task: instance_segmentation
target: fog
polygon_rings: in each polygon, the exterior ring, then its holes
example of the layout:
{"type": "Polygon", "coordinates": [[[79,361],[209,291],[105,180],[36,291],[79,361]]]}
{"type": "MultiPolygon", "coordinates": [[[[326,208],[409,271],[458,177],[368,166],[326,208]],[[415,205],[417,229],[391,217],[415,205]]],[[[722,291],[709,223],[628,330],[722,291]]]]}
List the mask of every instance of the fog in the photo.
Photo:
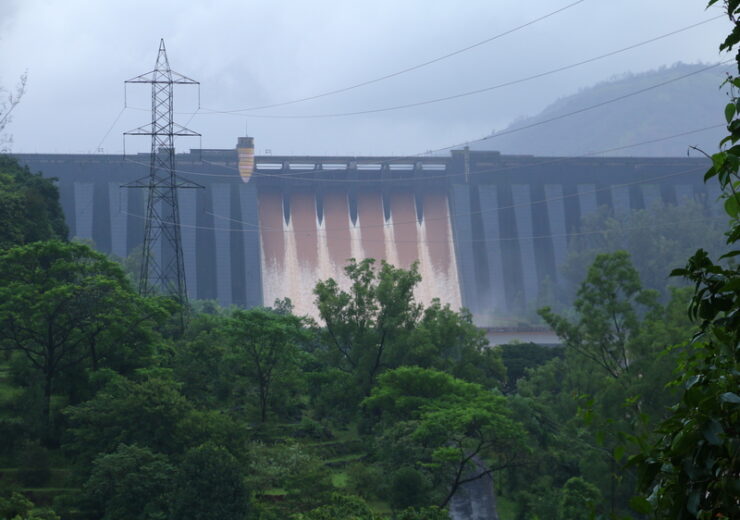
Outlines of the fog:
{"type": "MultiPolygon", "coordinates": [[[[123,150],[122,132],[148,122],[149,90],[143,85],[128,86],[124,111],[124,80],[153,69],[160,37],[165,39],[172,68],[201,82],[199,112],[197,88],[176,88],[176,120],[201,133],[203,138],[178,140],[177,148],[231,148],[245,132],[256,137],[257,153],[292,154],[412,154],[477,139],[501,129],[517,118],[534,115],[552,102],[595,83],[628,72],[635,73],[677,63],[716,62],[730,57],[718,54],[717,43],[728,30],[726,19],[719,19],[628,52],[525,83],[452,100],[409,108],[350,116],[305,118],[309,116],[371,110],[447,96],[522,78],[597,56],[718,16],[719,8],[705,10],[701,0],[618,1],[586,0],[520,30],[450,58],[396,77],[310,101],[239,114],[214,112],[283,102],[336,90],[405,69],[485,40],[571,4],[568,0],[547,0],[526,4],[515,0],[454,2],[410,0],[403,2],[247,2],[240,0],[197,2],[93,1],[3,0],[0,17],[0,85],[11,89],[23,72],[28,70],[28,89],[7,130],[14,136],[13,152],[116,153],[123,150]]],[[[148,150],[147,138],[126,138],[126,152],[148,150]]]]}

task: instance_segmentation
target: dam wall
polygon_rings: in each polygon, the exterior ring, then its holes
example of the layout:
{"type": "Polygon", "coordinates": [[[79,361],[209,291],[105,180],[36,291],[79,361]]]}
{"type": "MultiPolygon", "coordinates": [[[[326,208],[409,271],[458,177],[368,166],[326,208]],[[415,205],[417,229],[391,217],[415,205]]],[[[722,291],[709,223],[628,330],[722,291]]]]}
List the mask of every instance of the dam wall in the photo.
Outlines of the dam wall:
{"type": "MultiPolygon", "coordinates": [[[[647,207],[656,202],[678,204],[689,199],[704,202],[711,213],[717,193],[709,193],[701,180],[708,161],[692,158],[551,158],[456,150],[442,157],[249,156],[236,150],[196,150],[175,154],[178,174],[204,187],[178,191],[188,297],[217,300],[220,304],[247,307],[272,304],[276,298],[290,297],[298,313],[315,315],[312,290],[318,280],[332,277],[347,286],[343,268],[347,259],[370,257],[407,268],[416,261],[423,279],[415,296],[426,304],[435,297],[455,308],[467,306],[483,325],[497,316],[514,315],[534,306],[544,285],[562,283],[560,268],[567,258],[569,242],[580,233],[581,218],[604,206],[616,214],[647,207]]],[[[90,241],[100,250],[135,263],[143,238],[146,190],[120,187],[148,174],[149,154],[111,155],[16,154],[16,158],[32,170],[57,179],[62,205],[73,237],[90,241]]]]}

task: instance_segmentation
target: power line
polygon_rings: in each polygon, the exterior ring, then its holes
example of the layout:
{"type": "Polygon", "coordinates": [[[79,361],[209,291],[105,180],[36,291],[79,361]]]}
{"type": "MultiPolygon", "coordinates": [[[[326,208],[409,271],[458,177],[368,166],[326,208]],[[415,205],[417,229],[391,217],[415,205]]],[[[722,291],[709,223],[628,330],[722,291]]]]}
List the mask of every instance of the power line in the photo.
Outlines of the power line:
{"type": "MultiPolygon", "coordinates": [[[[705,168],[692,168],[676,172],[631,182],[612,185],[587,191],[542,199],[525,203],[509,205],[483,209],[477,211],[449,213],[446,217],[429,218],[425,217],[424,221],[445,220],[461,217],[467,217],[502,210],[533,206],[553,201],[564,200],[590,194],[594,194],[604,191],[636,185],[646,184],[664,179],[701,172],[705,168]]],[[[279,228],[274,228],[258,225],[209,212],[213,216],[220,219],[251,227],[253,229],[223,228],[181,224],[181,226],[207,230],[224,231],[258,232],[267,231],[265,232],[277,231],[297,233],[302,233],[306,231],[286,230],[279,228]]],[[[418,220],[390,222],[378,225],[366,225],[362,228],[380,228],[393,227],[397,225],[415,224],[418,220]]],[[[349,228],[317,228],[315,232],[338,231],[343,231],[349,228]]],[[[144,219],[144,216],[127,213],[132,216],[144,219]]]]}
{"type": "MultiPolygon", "coordinates": [[[[510,129],[477,139],[458,143],[412,155],[394,157],[393,159],[379,161],[377,164],[384,165],[408,160],[466,146],[473,143],[477,143],[486,141],[539,126],[599,108],[667,85],[707,71],[734,61],[734,59],[729,59],[667,80],[598,103],[526,125],[510,129]]],[[[325,170],[310,170],[302,173],[307,175],[325,170]]],[[[259,173],[263,176],[275,176],[270,174],[259,173]]],[[[318,182],[331,182],[327,178],[318,182]]],[[[427,180],[434,177],[428,176],[422,180],[427,180]]],[[[386,179],[377,182],[387,182],[390,180],[386,179]]],[[[286,175],[277,175],[282,179],[286,175]]],[[[363,179],[356,182],[365,182],[363,179]]],[[[313,182],[319,179],[312,179],[313,182]]],[[[347,180],[340,181],[347,182],[347,180]]]]}
{"type": "MultiPolygon", "coordinates": [[[[409,243],[432,244],[499,242],[506,242],[522,240],[536,240],[550,238],[567,238],[605,233],[612,230],[610,227],[601,229],[578,232],[545,234],[524,236],[477,239],[455,239],[451,237],[444,240],[392,240],[397,244],[409,243]]],[[[236,228],[215,228],[217,227],[180,224],[182,227],[203,230],[237,232],[263,231],[265,229],[253,230],[248,230],[236,228]]],[[[667,223],[662,227],[674,227],[678,225],[702,222],[712,222],[724,220],[723,216],[718,216],[667,223]]],[[[386,239],[373,239],[365,237],[344,239],[333,236],[332,241],[355,242],[385,243],[386,239]]],[[[121,210],[122,214],[144,220],[144,216],[121,210]]],[[[620,228],[621,231],[640,230],[644,226],[633,226],[635,227],[620,228]]],[[[315,234],[318,236],[323,234],[328,230],[317,228],[315,234]]],[[[270,229],[266,231],[273,231],[292,232],[287,230],[270,229]]],[[[293,229],[292,233],[297,233],[293,229]]]]}
{"type": "Polygon", "coordinates": [[[372,79],[344,87],[321,93],[287,101],[233,110],[233,112],[237,112],[250,111],[289,105],[325,97],[345,92],[405,74],[422,68],[468,51],[496,40],[530,26],[576,6],[586,0],[578,0],[556,10],[518,26],[473,44],[449,53],[403,69],[372,79]]]}
{"type": "Polygon", "coordinates": [[[422,106],[461,98],[479,94],[523,83],[575,68],[644,46],[719,19],[725,16],[718,16],[673,31],[623,48],[533,75],[474,90],[426,100],[372,109],[344,112],[319,114],[291,115],[269,114],[240,114],[244,109],[223,110],[204,108],[203,114],[218,114],[231,115],[239,117],[247,117],[271,119],[314,119],[344,117],[385,112],[422,106]]]}
{"type": "MultiPolygon", "coordinates": [[[[526,168],[530,168],[559,163],[579,158],[585,158],[669,140],[713,129],[724,127],[724,124],[717,124],[691,130],[667,136],[616,147],[594,151],[579,155],[549,159],[529,164],[523,164],[477,170],[469,172],[469,176],[491,173],[496,173],[526,168]]],[[[300,182],[326,182],[349,183],[353,182],[366,183],[371,181],[381,183],[426,181],[445,178],[464,176],[463,172],[402,179],[369,179],[365,180],[355,179],[323,179],[319,178],[304,180],[300,182]]],[[[319,170],[300,171],[286,174],[271,174],[259,172],[252,173],[253,177],[289,178],[301,175],[329,172],[336,173],[338,170],[319,170]]],[[[235,179],[235,174],[219,174],[189,170],[177,169],[176,173],[208,177],[235,179]]],[[[239,168],[213,163],[202,159],[202,162],[237,172],[239,168]]],[[[126,162],[146,166],[144,162],[127,159],[126,162]]]]}

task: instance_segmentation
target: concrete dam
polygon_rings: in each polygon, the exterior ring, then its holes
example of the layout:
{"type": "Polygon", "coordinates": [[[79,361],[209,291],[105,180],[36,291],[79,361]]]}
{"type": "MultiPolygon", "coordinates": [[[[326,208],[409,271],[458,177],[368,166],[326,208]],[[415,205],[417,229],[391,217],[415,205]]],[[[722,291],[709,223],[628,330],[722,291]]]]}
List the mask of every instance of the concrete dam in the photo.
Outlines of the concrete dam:
{"type": "MultiPolygon", "coordinates": [[[[616,213],[645,208],[656,202],[676,204],[685,199],[697,199],[711,208],[718,193],[708,193],[701,179],[709,163],[699,158],[580,158],[509,156],[493,152],[454,150],[444,157],[253,156],[250,138],[240,138],[235,150],[196,149],[176,154],[177,173],[205,187],[178,191],[183,253],[189,298],[214,299],[224,306],[270,305],[278,298],[290,297],[297,313],[315,315],[313,288],[318,280],[332,277],[346,286],[343,268],[348,258],[376,258],[406,268],[417,261],[422,278],[416,297],[426,303],[436,297],[455,308],[469,307],[480,324],[488,324],[493,316],[514,315],[534,304],[544,283],[561,283],[559,268],[566,260],[570,236],[579,233],[581,218],[605,205],[616,213]]],[[[117,155],[15,154],[19,162],[58,180],[61,202],[72,237],[92,241],[98,250],[123,258],[141,249],[146,202],[144,190],[125,189],[120,186],[148,174],[149,154],[117,155]]]]}

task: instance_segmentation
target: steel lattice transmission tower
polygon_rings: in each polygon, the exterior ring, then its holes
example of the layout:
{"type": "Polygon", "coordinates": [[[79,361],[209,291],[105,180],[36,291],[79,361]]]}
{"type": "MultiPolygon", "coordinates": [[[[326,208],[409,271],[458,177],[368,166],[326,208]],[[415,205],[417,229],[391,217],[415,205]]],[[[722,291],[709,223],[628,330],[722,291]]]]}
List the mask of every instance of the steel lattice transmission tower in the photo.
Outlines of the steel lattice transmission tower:
{"type": "Polygon", "coordinates": [[[124,83],[146,83],[152,85],[152,119],[151,123],[125,133],[124,135],[151,135],[150,174],[124,186],[128,188],[147,188],[147,197],[144,242],[139,284],[139,292],[143,295],[158,293],[170,295],[183,305],[187,304],[187,294],[181,237],[177,190],[181,188],[200,188],[204,187],[176,175],[174,141],[175,136],[198,136],[201,135],[173,122],[173,104],[174,84],[199,85],[199,82],[171,70],[167,57],[164,40],[161,40],[154,70],[128,80],[124,83]],[[161,244],[161,255],[156,254],[156,247],[161,244]]]}

